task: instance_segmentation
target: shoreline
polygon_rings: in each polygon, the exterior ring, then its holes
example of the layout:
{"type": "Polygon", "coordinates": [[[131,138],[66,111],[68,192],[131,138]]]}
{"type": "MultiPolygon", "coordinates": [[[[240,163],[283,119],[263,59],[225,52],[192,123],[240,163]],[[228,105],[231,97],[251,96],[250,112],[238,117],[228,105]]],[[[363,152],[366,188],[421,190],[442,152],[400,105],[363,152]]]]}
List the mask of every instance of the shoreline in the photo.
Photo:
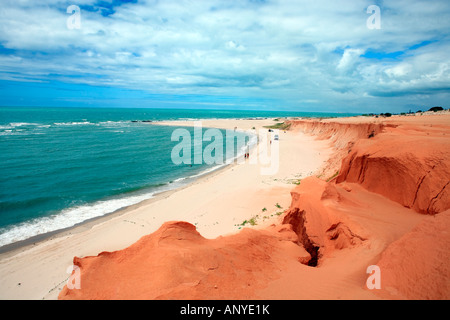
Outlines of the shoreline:
{"type": "MultiPolygon", "coordinates": [[[[208,175],[212,175],[231,166],[236,165],[238,160],[243,156],[236,156],[231,163],[224,163],[215,167],[205,169],[206,172],[201,172],[193,176],[180,177],[179,179],[191,179],[193,180],[184,185],[179,186],[172,189],[161,191],[156,191],[150,198],[142,200],[137,203],[125,206],[100,216],[90,218],[86,220],[77,223],[71,226],[35,235],[29,238],[20,240],[4,245],[0,246],[0,259],[9,253],[13,255],[15,251],[19,251],[29,247],[32,247],[53,238],[62,237],[88,229],[97,224],[103,222],[108,219],[124,214],[131,210],[147,204],[153,201],[157,201],[163,197],[179,190],[186,188],[195,183],[200,179],[206,178],[208,175]]],[[[159,125],[180,127],[193,126],[193,124],[188,124],[180,125],[179,121],[183,122],[188,121],[195,122],[209,120],[207,119],[200,119],[196,120],[179,120],[151,122],[151,125],[159,125]]],[[[232,121],[239,120],[265,120],[273,118],[249,119],[237,119],[232,118],[228,119],[219,119],[222,120],[232,121]]],[[[250,146],[250,150],[254,149],[258,145],[258,141],[255,145],[250,146]]],[[[231,128],[223,128],[219,127],[218,129],[231,130],[231,128]]],[[[214,128],[216,127],[211,127],[205,126],[208,128],[214,128]]]]}
{"type": "Polygon", "coordinates": [[[111,219],[120,217],[121,216],[140,207],[144,206],[168,197],[174,193],[190,187],[190,186],[199,182],[202,180],[220,173],[220,171],[225,170],[230,166],[236,165],[236,163],[231,163],[210,172],[203,174],[187,184],[173,189],[155,193],[152,198],[146,199],[134,204],[120,208],[114,211],[101,216],[91,218],[87,220],[78,223],[72,226],[37,235],[27,239],[17,241],[0,247],[0,261],[4,258],[10,257],[20,252],[39,245],[49,241],[75,234],[80,233],[86,230],[92,229],[95,225],[104,223],[111,219]]]}
{"type": "MultiPolygon", "coordinates": [[[[220,173],[221,171],[238,164],[236,162],[239,158],[235,158],[230,164],[225,163],[215,168],[209,168],[204,170],[208,172],[201,173],[194,176],[181,177],[180,179],[192,179],[187,184],[181,185],[172,189],[156,192],[150,198],[140,201],[137,203],[119,208],[112,212],[107,213],[101,216],[93,217],[75,224],[75,225],[36,235],[29,238],[17,241],[1,246],[0,247],[0,260],[4,257],[15,254],[16,251],[20,251],[25,249],[53,239],[81,232],[85,230],[90,229],[97,224],[102,223],[112,218],[118,217],[140,207],[162,199],[171,195],[171,194],[189,187],[194,184],[202,180],[220,173]]],[[[258,145],[254,145],[250,150],[251,150],[258,145]]]]}

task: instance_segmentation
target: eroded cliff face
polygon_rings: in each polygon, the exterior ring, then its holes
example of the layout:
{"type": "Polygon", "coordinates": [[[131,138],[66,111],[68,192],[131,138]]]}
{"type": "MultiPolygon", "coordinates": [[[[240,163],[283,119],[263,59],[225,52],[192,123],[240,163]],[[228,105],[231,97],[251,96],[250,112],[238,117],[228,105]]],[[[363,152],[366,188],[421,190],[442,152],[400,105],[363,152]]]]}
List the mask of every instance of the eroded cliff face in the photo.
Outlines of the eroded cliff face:
{"type": "Polygon", "coordinates": [[[314,134],[320,139],[329,139],[337,151],[333,160],[339,159],[340,167],[335,163],[328,163],[328,175],[330,175],[330,167],[339,172],[335,183],[348,182],[358,183],[368,190],[382,195],[420,213],[431,214],[442,212],[450,208],[450,168],[449,164],[450,154],[450,126],[415,125],[410,125],[391,123],[348,123],[313,121],[293,121],[292,126],[308,133],[314,134]]]}
{"type": "Polygon", "coordinates": [[[418,212],[428,214],[434,214],[450,209],[450,188],[449,184],[450,170],[449,164],[450,154],[450,141],[449,136],[431,136],[415,135],[403,136],[393,132],[379,135],[371,141],[365,140],[359,140],[353,147],[350,153],[343,161],[336,183],[346,181],[360,184],[370,191],[378,193],[409,208],[412,208],[418,212]]]}
{"type": "Polygon", "coordinates": [[[322,140],[328,140],[335,150],[334,153],[327,162],[327,166],[324,166],[320,175],[325,179],[334,175],[340,168],[342,160],[348,153],[356,142],[361,139],[370,139],[383,132],[386,127],[393,127],[396,125],[379,123],[343,123],[330,121],[310,120],[291,120],[289,122],[291,126],[291,130],[298,130],[309,135],[312,135],[322,140]]]}
{"type": "Polygon", "coordinates": [[[291,225],[293,230],[298,235],[298,241],[310,254],[312,258],[308,263],[309,266],[316,266],[320,264],[320,260],[326,255],[334,251],[355,246],[366,240],[365,236],[358,234],[359,227],[349,220],[341,213],[334,209],[336,205],[345,206],[347,202],[339,193],[334,184],[328,183],[315,177],[308,177],[301,182],[291,193],[292,197],[292,203],[283,220],[283,224],[291,225]]]}
{"type": "Polygon", "coordinates": [[[349,148],[356,141],[360,139],[372,138],[383,131],[385,127],[396,127],[392,124],[376,123],[367,122],[365,123],[344,123],[336,121],[302,120],[293,120],[288,122],[291,124],[291,129],[299,129],[308,134],[316,136],[319,139],[328,139],[336,149],[349,148]]]}

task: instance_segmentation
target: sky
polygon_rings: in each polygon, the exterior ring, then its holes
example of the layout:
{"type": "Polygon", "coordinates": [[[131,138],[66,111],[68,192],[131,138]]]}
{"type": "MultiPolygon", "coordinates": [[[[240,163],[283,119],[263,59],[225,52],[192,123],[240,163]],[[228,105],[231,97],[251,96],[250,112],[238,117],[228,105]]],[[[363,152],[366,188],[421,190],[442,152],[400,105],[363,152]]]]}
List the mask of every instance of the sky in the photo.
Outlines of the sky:
{"type": "Polygon", "coordinates": [[[418,111],[434,106],[450,107],[450,1],[446,0],[203,0],[0,0],[0,106],[59,106],[188,108],[369,113],[418,111]],[[72,4],[80,10],[67,10],[72,4]],[[367,8],[379,8],[378,13],[367,8]]]}

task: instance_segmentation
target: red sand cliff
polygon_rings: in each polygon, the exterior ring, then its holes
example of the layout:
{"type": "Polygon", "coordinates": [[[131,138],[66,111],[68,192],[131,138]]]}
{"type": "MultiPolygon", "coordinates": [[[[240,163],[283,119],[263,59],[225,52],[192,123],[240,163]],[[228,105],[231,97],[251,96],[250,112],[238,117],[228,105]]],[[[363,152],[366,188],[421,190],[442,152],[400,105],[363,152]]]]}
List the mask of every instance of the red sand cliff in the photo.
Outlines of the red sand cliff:
{"type": "Polygon", "coordinates": [[[450,136],[440,132],[427,132],[420,130],[410,130],[394,129],[369,140],[359,140],[353,147],[350,153],[344,160],[338,177],[336,181],[338,183],[345,181],[358,183],[370,191],[381,194],[398,203],[422,213],[433,214],[438,213],[450,208],[449,162],[450,156],[450,136]]]}
{"type": "Polygon", "coordinates": [[[74,258],[74,263],[81,269],[81,290],[71,290],[64,286],[59,299],[273,299],[334,298],[441,299],[450,299],[450,231],[450,162],[450,116],[443,115],[433,119],[391,119],[375,123],[370,120],[301,120],[292,122],[291,129],[304,131],[315,135],[321,139],[329,139],[337,151],[322,174],[325,179],[338,170],[339,174],[328,182],[315,177],[306,178],[291,192],[292,202],[280,225],[261,230],[245,229],[235,235],[209,240],[202,237],[191,224],[183,222],[167,222],[155,233],[144,237],[128,248],[120,251],[100,253],[97,257],[74,258]],[[377,265],[381,271],[381,289],[369,290],[366,286],[368,265],[377,265]]]}
{"type": "Polygon", "coordinates": [[[310,121],[292,121],[293,128],[300,128],[305,132],[316,135],[319,139],[329,139],[334,146],[339,152],[334,156],[340,161],[344,157],[336,182],[354,182],[360,184],[370,191],[378,193],[407,207],[412,208],[418,212],[431,214],[438,213],[450,208],[449,162],[450,156],[450,123],[437,125],[427,124],[417,125],[403,124],[398,122],[366,123],[349,123],[310,121]]]}

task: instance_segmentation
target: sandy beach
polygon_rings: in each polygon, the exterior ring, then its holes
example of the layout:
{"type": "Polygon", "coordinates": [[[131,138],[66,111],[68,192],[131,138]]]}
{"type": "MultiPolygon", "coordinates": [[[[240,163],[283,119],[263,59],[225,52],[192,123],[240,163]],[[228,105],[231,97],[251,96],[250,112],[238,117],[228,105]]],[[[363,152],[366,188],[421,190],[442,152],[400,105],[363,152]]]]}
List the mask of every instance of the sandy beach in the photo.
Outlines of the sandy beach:
{"type": "MultiPolygon", "coordinates": [[[[238,232],[243,226],[237,226],[259,214],[255,228],[260,228],[278,221],[281,217],[276,213],[286,210],[291,202],[290,191],[298,180],[316,172],[329,156],[331,150],[327,142],[318,140],[311,136],[295,131],[280,132],[279,144],[280,165],[276,175],[260,175],[261,164],[244,163],[231,165],[199,179],[188,186],[178,190],[166,192],[144,202],[121,211],[67,230],[50,238],[4,253],[0,255],[0,299],[56,299],[70,275],[66,270],[72,266],[73,258],[96,255],[101,252],[120,250],[129,246],[143,236],[155,231],[166,221],[179,220],[193,223],[204,237],[211,238],[238,232]]],[[[272,125],[276,123],[272,118],[261,120],[206,120],[201,122],[204,127],[247,130],[252,128],[261,129],[266,125],[272,125]]],[[[193,122],[171,122],[158,125],[193,125],[193,122]]]]}

